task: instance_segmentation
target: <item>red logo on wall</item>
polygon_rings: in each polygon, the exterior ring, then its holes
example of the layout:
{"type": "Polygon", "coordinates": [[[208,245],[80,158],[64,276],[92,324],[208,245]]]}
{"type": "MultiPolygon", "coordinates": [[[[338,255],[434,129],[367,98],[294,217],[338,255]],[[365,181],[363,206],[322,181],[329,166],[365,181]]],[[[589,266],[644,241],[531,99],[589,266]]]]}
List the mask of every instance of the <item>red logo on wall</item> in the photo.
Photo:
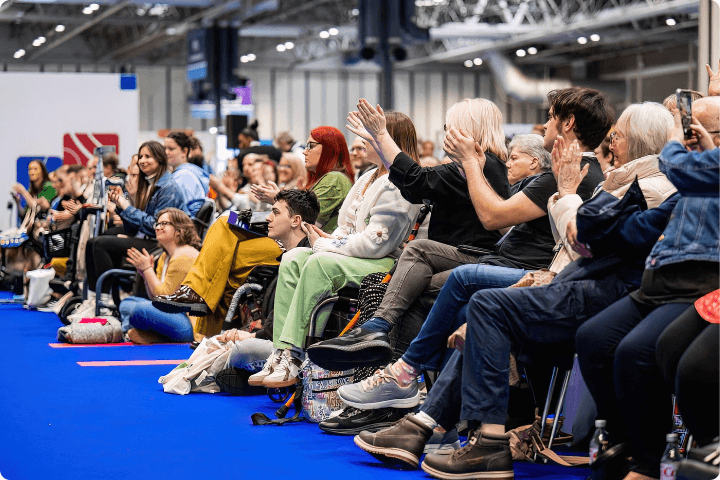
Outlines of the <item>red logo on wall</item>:
{"type": "Polygon", "coordinates": [[[76,164],[80,164],[85,165],[92,156],[95,147],[104,146],[115,146],[119,155],[119,137],[117,134],[103,133],[66,133],[63,138],[63,163],[67,165],[76,164]]]}

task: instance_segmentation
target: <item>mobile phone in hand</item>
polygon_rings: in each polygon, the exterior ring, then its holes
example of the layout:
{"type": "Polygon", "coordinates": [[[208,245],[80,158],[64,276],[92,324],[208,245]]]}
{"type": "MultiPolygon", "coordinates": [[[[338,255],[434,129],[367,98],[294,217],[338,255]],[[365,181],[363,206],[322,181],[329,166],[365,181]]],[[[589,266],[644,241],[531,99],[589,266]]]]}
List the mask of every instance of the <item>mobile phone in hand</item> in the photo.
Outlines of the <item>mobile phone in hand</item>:
{"type": "Polygon", "coordinates": [[[690,90],[680,89],[676,89],[676,101],[678,110],[680,114],[685,139],[689,139],[693,137],[693,132],[690,126],[691,125],[692,115],[691,105],[692,101],[692,93],[690,90]]]}

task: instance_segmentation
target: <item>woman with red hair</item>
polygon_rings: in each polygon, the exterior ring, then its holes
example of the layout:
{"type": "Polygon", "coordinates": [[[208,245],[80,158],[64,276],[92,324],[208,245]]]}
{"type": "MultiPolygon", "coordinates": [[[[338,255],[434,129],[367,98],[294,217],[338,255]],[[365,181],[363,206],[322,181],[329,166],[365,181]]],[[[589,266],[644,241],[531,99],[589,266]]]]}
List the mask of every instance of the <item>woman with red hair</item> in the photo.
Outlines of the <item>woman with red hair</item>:
{"type": "MultiPolygon", "coordinates": [[[[285,247],[268,238],[247,238],[240,230],[230,227],[225,217],[221,217],[211,226],[206,235],[203,247],[182,283],[173,294],[153,297],[155,307],[169,313],[190,312],[198,318],[194,326],[197,337],[219,335],[234,291],[244,283],[252,268],[261,265],[278,265],[277,258],[282,254],[285,247]]],[[[307,169],[309,174],[307,189],[314,192],[320,204],[320,212],[315,224],[326,232],[333,232],[337,227],[340,208],[352,185],[352,172],[349,154],[344,136],[337,128],[322,126],[311,131],[305,151],[307,169]]],[[[253,193],[262,201],[272,204],[280,189],[274,184],[253,188],[253,193]]]]}

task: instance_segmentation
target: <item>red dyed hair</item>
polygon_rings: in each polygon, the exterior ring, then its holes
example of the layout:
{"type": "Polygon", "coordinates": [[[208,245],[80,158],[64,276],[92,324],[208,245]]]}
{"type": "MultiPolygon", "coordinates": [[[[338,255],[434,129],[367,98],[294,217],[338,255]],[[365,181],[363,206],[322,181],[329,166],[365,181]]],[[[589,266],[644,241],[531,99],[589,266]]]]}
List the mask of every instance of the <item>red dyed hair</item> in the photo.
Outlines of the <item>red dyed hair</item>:
{"type": "Polygon", "coordinates": [[[352,183],[354,177],[346,140],[341,131],[331,126],[321,126],[314,129],[310,132],[311,137],[322,145],[322,152],[315,172],[308,171],[308,180],[307,189],[312,188],[317,182],[321,178],[326,174],[333,171],[338,171],[344,173],[352,183]]]}

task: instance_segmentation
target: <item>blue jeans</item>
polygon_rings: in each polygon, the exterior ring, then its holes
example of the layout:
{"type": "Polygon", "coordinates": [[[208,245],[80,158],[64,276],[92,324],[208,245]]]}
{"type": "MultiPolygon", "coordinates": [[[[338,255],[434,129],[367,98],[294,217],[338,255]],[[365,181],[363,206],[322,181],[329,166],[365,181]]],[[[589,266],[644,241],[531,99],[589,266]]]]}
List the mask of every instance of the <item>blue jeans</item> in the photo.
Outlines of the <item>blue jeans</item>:
{"type": "Polygon", "coordinates": [[[468,264],[453,269],[435,302],[420,331],[401,358],[408,364],[417,369],[438,371],[441,367],[446,353],[447,338],[466,321],[463,316],[457,314],[467,304],[474,293],[483,289],[507,287],[516,283],[526,274],[527,270],[480,264],[468,264]]]}
{"type": "Polygon", "coordinates": [[[122,330],[125,333],[132,328],[137,328],[143,330],[151,330],[161,334],[176,342],[189,342],[193,341],[193,329],[187,314],[179,313],[174,314],[162,312],[153,306],[150,300],[132,296],[123,300],[120,304],[119,308],[122,324],[122,330]]]}
{"type": "Polygon", "coordinates": [[[259,372],[264,366],[266,361],[274,349],[272,341],[254,338],[249,338],[235,344],[230,353],[228,361],[228,365],[237,368],[250,371],[252,373],[259,372]]]}
{"type": "MultiPolygon", "coordinates": [[[[548,358],[557,353],[560,345],[572,346],[578,327],[627,293],[625,285],[617,275],[611,273],[598,280],[557,280],[543,287],[491,289],[476,292],[469,303],[467,328],[462,375],[462,402],[461,419],[493,424],[504,424],[507,416],[509,388],[509,358],[512,345],[524,348],[539,348],[548,358]]],[[[571,346],[565,355],[570,357],[573,352],[571,346]]]]}

